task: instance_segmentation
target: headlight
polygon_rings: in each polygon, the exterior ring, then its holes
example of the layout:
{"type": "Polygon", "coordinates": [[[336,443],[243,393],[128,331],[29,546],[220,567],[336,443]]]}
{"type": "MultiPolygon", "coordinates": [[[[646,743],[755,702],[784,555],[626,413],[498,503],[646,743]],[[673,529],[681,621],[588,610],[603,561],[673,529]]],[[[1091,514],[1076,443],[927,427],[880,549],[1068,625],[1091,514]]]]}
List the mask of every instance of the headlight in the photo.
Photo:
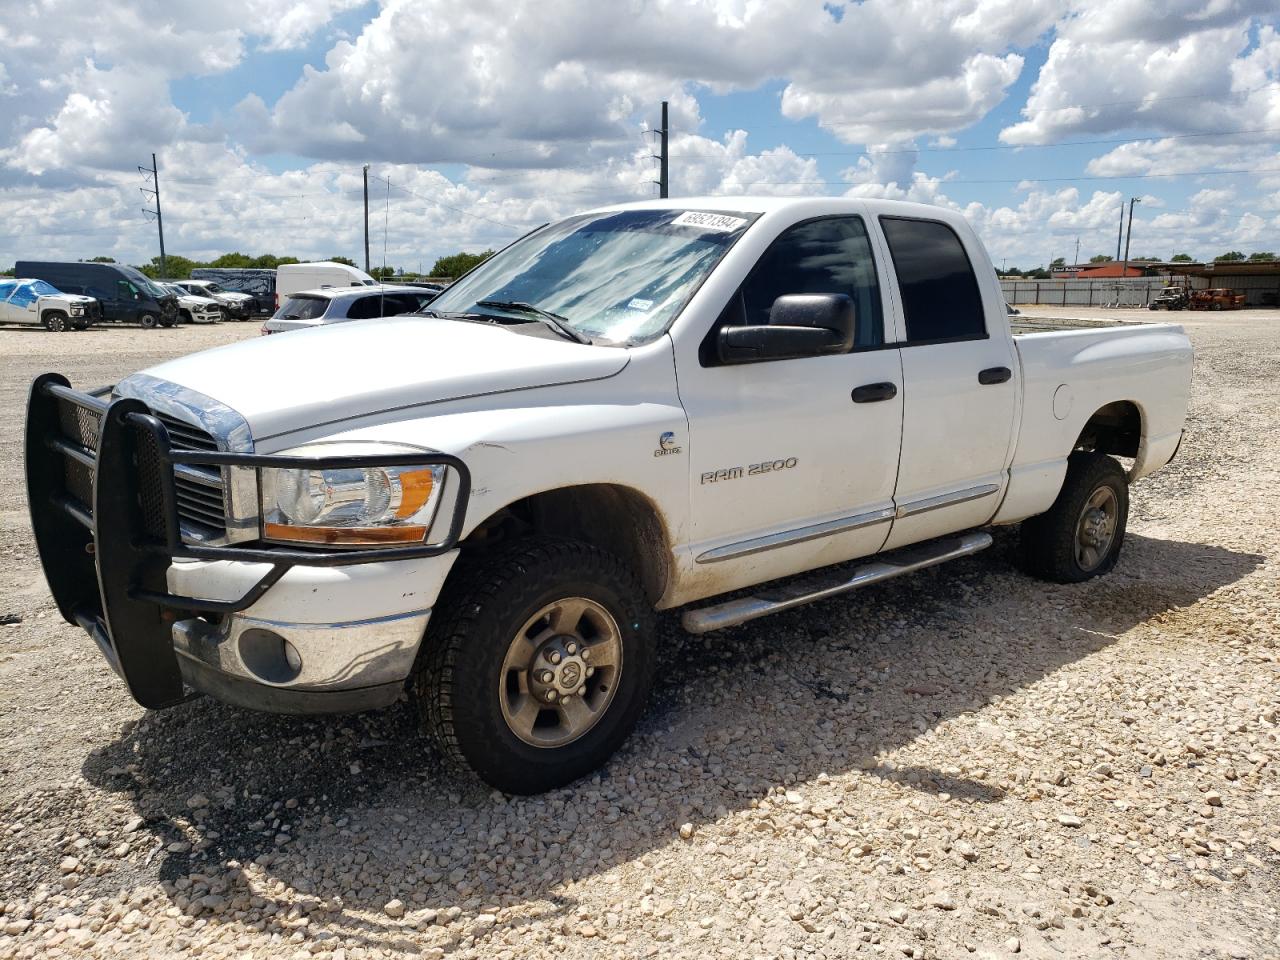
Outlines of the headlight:
{"type": "Polygon", "coordinates": [[[81,306],[74,305],[70,307],[70,314],[73,316],[80,316],[84,314],[84,308],[85,307],[81,306]]]}
{"type": "MultiPolygon", "coordinates": [[[[424,542],[434,518],[444,485],[446,468],[442,466],[384,465],[325,469],[303,468],[264,468],[261,472],[263,538],[270,541],[299,542],[344,546],[400,545],[424,542]]],[[[397,445],[365,442],[313,444],[289,451],[287,455],[323,458],[404,454],[417,457],[428,451],[397,445]]]]}

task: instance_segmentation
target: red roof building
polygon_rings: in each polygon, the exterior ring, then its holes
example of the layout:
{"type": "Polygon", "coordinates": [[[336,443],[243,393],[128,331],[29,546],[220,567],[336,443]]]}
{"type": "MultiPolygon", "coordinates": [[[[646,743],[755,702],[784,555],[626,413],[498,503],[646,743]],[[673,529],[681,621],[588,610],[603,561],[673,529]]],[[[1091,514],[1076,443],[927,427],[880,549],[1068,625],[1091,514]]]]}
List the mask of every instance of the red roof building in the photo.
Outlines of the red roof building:
{"type": "Polygon", "coordinates": [[[1130,262],[1127,268],[1122,262],[1108,261],[1094,264],[1079,265],[1076,270],[1075,277],[1079,279],[1098,279],[1128,277],[1142,277],[1147,275],[1148,271],[1145,264],[1137,264],[1130,262]]]}

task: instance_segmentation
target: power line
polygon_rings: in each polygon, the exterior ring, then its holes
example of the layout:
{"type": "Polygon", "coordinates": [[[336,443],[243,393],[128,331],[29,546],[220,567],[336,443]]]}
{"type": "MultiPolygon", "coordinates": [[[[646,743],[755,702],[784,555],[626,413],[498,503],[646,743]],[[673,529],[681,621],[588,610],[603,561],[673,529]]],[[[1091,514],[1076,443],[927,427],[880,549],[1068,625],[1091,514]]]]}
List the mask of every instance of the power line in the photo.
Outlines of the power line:
{"type": "MultiPolygon", "coordinates": [[[[1123,175],[1096,175],[1036,178],[1026,177],[990,179],[950,179],[938,178],[940,183],[949,184],[982,184],[1067,182],[1172,178],[1191,176],[1219,176],[1260,173],[1280,173],[1280,167],[1238,170],[1192,171],[1123,175]]],[[[750,182],[755,185],[813,185],[856,186],[858,181],[842,181],[819,179],[799,181],[776,181],[754,180],[750,182]]]]}
{"type": "MultiPolygon", "coordinates": [[[[980,152],[1006,150],[1047,149],[1094,145],[1107,145],[1149,142],[1157,140],[1177,140],[1221,136],[1273,133],[1280,133],[1280,128],[1265,128],[1253,130],[1236,130],[1165,136],[1154,136],[1067,141],[1048,144],[1003,144],[956,147],[931,147],[849,151],[819,151],[794,153],[800,157],[843,156],[871,156],[928,153],[941,153],[980,152]]],[[[679,157],[701,157],[719,159],[724,155],[716,153],[681,153],[679,157]]]]}
{"type": "Polygon", "coordinates": [[[471,218],[484,221],[505,228],[518,231],[524,228],[495,219],[480,214],[476,214],[459,207],[451,205],[437,199],[421,195],[410,189],[399,185],[394,185],[386,178],[371,174],[374,179],[380,180],[387,184],[389,188],[393,186],[397,189],[426,202],[434,204],[471,218]]]}
{"type": "MultiPolygon", "coordinates": [[[[1253,88],[1223,93],[1211,93],[1147,97],[1125,100],[1094,102],[1072,102],[1052,109],[1062,109],[1070,107],[1084,107],[1084,108],[1149,104],[1158,102],[1211,99],[1224,101],[1271,89],[1275,84],[1267,83],[1253,88]]],[[[782,122],[751,125],[756,129],[783,128],[795,128],[797,124],[812,119],[821,124],[860,124],[866,122],[864,117],[830,119],[811,114],[782,122]]]]}

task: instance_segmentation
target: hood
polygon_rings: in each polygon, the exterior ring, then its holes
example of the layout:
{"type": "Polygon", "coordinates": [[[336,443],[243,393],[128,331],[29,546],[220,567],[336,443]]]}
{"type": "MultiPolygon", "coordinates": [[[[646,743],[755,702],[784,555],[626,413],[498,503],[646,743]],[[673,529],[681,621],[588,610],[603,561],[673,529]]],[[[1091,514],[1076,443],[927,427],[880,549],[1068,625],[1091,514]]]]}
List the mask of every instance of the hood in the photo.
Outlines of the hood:
{"type": "Polygon", "coordinates": [[[144,400],[174,391],[155,381],[173,383],[230,407],[248,422],[255,440],[377,413],[490,394],[607,378],[618,373],[628,364],[628,352],[621,348],[584,345],[522,334],[495,325],[413,316],[326,325],[278,336],[256,338],[169,361],[120,382],[116,392],[144,400]]]}
{"type": "Polygon", "coordinates": [[[239,302],[248,301],[254,299],[251,295],[242,292],[226,291],[216,294],[210,294],[209,296],[223,299],[235,302],[239,302]]]}
{"type": "Polygon", "coordinates": [[[96,302],[96,298],[88,296],[77,294],[59,293],[59,298],[64,300],[70,304],[88,305],[96,302]]]}

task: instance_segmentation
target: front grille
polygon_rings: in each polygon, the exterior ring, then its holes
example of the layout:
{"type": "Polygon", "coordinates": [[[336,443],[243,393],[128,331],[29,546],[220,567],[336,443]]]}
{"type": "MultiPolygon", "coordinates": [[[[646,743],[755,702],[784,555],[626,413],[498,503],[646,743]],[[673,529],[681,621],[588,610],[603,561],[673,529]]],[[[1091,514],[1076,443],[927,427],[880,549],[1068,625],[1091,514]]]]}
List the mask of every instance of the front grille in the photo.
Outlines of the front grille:
{"type": "MultiPolygon", "coordinates": [[[[226,535],[226,492],[221,470],[217,467],[177,465],[175,469],[175,490],[179,515],[185,534],[192,534],[197,540],[209,540],[226,535]]],[[[214,437],[201,428],[164,414],[156,413],[156,417],[163,423],[169,433],[174,449],[205,451],[218,451],[218,445],[214,437]]]]}

